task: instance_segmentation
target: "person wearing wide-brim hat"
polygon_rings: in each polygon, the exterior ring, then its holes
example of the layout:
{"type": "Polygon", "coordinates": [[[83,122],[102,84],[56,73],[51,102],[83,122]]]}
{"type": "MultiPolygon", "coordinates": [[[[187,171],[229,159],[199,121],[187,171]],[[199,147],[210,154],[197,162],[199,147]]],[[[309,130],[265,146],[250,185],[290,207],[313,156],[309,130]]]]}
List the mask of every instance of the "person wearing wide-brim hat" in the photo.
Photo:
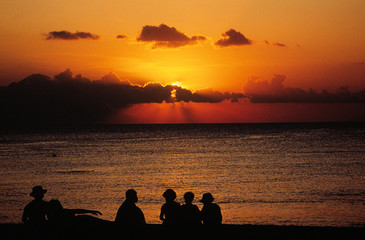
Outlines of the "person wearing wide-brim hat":
{"type": "Polygon", "coordinates": [[[211,203],[215,200],[214,199],[211,193],[205,193],[204,195],[203,193],[202,199],[199,201],[202,202],[203,204],[206,203],[211,203]]]}
{"type": "Polygon", "coordinates": [[[34,200],[27,204],[24,209],[22,217],[22,221],[25,223],[33,224],[37,225],[46,223],[46,217],[48,210],[48,204],[47,202],[43,200],[44,195],[47,191],[45,188],[44,190],[42,186],[35,186],[30,194],[34,199],[34,200]]]}
{"type": "Polygon", "coordinates": [[[203,222],[204,225],[218,225],[222,223],[222,217],[221,210],[218,204],[214,203],[213,204],[214,199],[211,193],[205,193],[200,201],[204,205],[201,211],[201,218],[203,222]]]}

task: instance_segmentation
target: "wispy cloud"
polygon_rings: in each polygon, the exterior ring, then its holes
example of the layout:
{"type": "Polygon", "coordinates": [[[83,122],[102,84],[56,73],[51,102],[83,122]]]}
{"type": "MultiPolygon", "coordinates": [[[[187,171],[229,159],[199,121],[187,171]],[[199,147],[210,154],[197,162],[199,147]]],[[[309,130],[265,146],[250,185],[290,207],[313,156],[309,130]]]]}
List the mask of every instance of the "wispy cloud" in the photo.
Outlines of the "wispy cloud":
{"type": "Polygon", "coordinates": [[[272,44],[275,46],[280,47],[286,47],[286,44],[281,43],[277,42],[272,44]]]}
{"type": "MultiPolygon", "coordinates": [[[[272,43],[273,46],[280,47],[287,47],[287,45],[283,43],[275,42],[277,43],[272,43]]],[[[264,40],[264,41],[266,45],[270,45],[270,42],[266,40],[264,40]]]]}
{"type": "Polygon", "coordinates": [[[96,40],[100,38],[100,36],[89,32],[80,32],[78,31],[74,33],[68,31],[62,30],[64,31],[53,31],[46,34],[47,38],[45,39],[50,40],[58,40],[56,39],[63,40],[72,40],[87,39],[96,40]]]}
{"type": "Polygon", "coordinates": [[[127,35],[121,34],[119,34],[115,37],[118,39],[124,39],[128,38],[127,35]]]}

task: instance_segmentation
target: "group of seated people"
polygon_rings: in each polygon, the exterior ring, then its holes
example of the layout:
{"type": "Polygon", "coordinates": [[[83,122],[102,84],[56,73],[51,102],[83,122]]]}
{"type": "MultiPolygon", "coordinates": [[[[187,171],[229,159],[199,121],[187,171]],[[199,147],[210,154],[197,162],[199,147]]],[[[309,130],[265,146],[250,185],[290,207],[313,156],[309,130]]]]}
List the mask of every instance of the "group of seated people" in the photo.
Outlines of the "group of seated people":
{"type": "MultiPolygon", "coordinates": [[[[200,201],[204,205],[200,212],[199,207],[192,203],[195,195],[191,192],[184,193],[185,204],[181,205],[175,201],[176,197],[176,193],[173,189],[168,189],[163,193],[166,203],[161,207],[160,220],[167,226],[173,226],[182,225],[197,226],[202,224],[212,226],[222,224],[222,216],[220,208],[216,203],[213,203],[214,199],[211,193],[205,193],[200,201]]],[[[78,216],[78,221],[75,221],[77,215],[82,214],[102,215],[99,211],[80,209],[65,209],[59,201],[54,199],[48,202],[43,200],[44,194],[48,191],[41,186],[34,186],[30,195],[35,199],[24,207],[22,222],[37,225],[43,224],[47,222],[52,223],[59,224],[77,222],[81,219],[88,221],[107,221],[89,216],[78,216]]],[[[138,200],[137,192],[133,189],[126,190],[126,196],[125,200],[119,208],[114,222],[120,226],[131,227],[138,227],[146,224],[145,218],[142,211],[136,204],[138,200]]]]}

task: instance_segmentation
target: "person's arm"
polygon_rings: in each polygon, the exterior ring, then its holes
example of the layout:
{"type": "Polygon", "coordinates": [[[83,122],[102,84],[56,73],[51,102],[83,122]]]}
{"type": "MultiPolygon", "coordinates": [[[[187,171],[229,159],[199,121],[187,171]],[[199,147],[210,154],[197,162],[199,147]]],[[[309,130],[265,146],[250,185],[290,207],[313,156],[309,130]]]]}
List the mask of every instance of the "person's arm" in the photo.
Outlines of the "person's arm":
{"type": "Polygon", "coordinates": [[[25,223],[27,223],[29,220],[28,214],[29,216],[28,212],[28,208],[27,205],[24,209],[22,217],[22,221],[25,223]]]}
{"type": "Polygon", "coordinates": [[[200,220],[204,223],[205,219],[205,208],[203,205],[203,207],[200,211],[199,216],[200,216],[200,220]]]}
{"type": "Polygon", "coordinates": [[[121,210],[122,212],[121,208],[122,207],[120,207],[117,212],[114,222],[119,223],[122,221],[121,214],[121,210]]]}
{"type": "Polygon", "coordinates": [[[217,205],[218,215],[218,220],[221,225],[222,222],[222,217],[221,210],[219,206],[220,205],[217,205]]]}
{"type": "Polygon", "coordinates": [[[164,206],[162,206],[161,209],[160,215],[160,219],[161,221],[165,221],[164,214],[165,216],[164,206]]]}
{"type": "Polygon", "coordinates": [[[195,211],[194,215],[194,219],[196,222],[197,223],[201,224],[201,213],[198,206],[194,205],[194,211],[195,211]]]}
{"type": "Polygon", "coordinates": [[[145,225],[146,224],[145,217],[142,211],[141,212],[141,224],[145,225]]]}

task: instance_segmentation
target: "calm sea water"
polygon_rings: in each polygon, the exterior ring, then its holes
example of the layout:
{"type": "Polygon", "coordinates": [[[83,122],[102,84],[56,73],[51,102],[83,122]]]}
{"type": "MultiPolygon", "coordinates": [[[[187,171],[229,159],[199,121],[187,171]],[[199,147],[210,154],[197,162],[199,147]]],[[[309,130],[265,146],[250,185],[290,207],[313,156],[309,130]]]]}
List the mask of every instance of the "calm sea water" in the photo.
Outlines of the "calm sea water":
{"type": "Polygon", "coordinates": [[[178,193],[177,201],[183,203],[183,195],[187,190],[195,193],[195,202],[201,209],[202,205],[198,201],[204,192],[211,192],[222,209],[224,223],[329,226],[365,226],[365,124],[208,124],[204,125],[103,125],[97,126],[21,129],[0,131],[0,223],[20,223],[23,208],[32,199],[29,194],[33,185],[41,185],[48,190],[45,200],[59,199],[65,208],[81,208],[99,210],[103,213],[102,218],[113,221],[118,208],[124,199],[126,189],[133,188],[138,192],[139,200],[137,204],[144,212],[148,223],[161,223],[158,219],[160,208],[164,202],[162,194],[167,188],[172,188],[178,193]]]}

